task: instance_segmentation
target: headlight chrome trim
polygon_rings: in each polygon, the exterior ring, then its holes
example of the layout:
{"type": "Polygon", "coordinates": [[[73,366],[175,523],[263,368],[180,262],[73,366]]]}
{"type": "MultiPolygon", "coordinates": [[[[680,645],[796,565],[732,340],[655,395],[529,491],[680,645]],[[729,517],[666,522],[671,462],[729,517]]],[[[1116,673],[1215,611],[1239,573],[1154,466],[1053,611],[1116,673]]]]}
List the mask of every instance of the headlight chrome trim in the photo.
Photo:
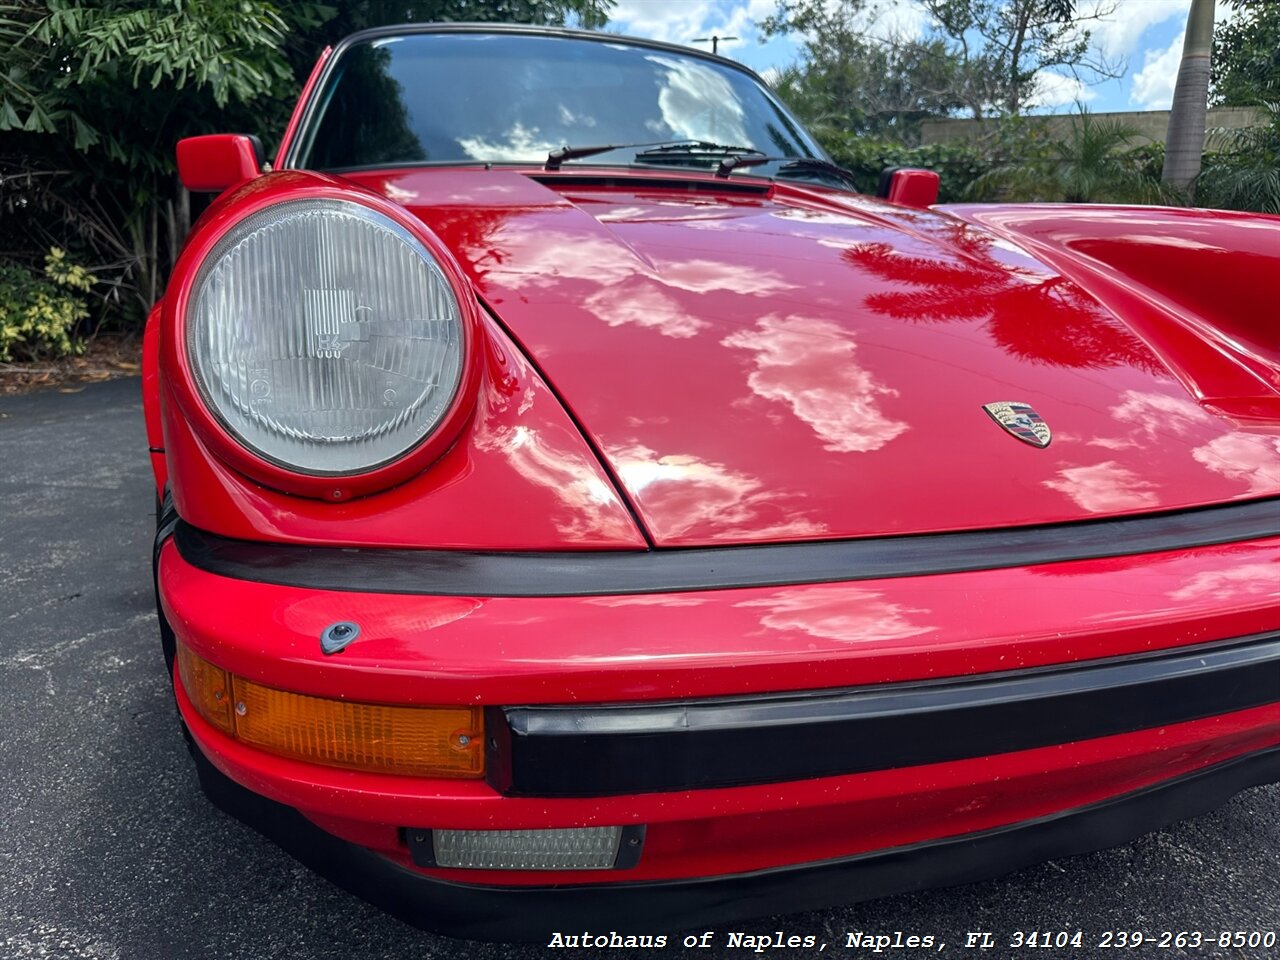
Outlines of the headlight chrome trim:
{"type": "Polygon", "coordinates": [[[470,282],[440,240],[409,212],[376,193],[326,175],[299,171],[271,173],[221,197],[200,220],[176,265],[163,310],[162,354],[167,397],[177,405],[207,452],[251,479],[285,493],[336,502],[384,490],[403,482],[427,468],[451,446],[473,414],[478,397],[484,353],[478,306],[470,282]],[[391,221],[394,228],[421,246],[427,255],[424,260],[438,268],[457,307],[460,354],[457,382],[433,428],[395,455],[361,469],[333,472],[308,471],[276,458],[248,444],[209,401],[190,351],[190,312],[206,269],[237,228],[262,213],[289,203],[316,202],[349,204],[391,221]]]}

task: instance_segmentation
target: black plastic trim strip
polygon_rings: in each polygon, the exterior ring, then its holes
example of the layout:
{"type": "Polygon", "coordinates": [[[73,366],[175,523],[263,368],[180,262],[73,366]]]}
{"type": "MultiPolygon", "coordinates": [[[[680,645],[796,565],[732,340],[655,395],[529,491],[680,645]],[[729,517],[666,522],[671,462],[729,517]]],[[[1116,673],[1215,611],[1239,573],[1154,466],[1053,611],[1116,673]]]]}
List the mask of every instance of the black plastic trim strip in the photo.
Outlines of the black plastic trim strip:
{"type": "Polygon", "coordinates": [[[511,796],[589,797],[697,789],[808,779],[973,758],[1097,738],[1200,719],[1280,702],[1280,633],[1263,637],[1132,657],[954,680],[870,686],[846,691],[649,704],[513,707],[489,710],[486,725],[498,747],[491,751],[487,775],[493,787],[511,796]]]}
{"type": "Polygon", "coordinates": [[[179,520],[170,487],[166,484],[163,489],[163,496],[156,505],[156,530],[153,541],[152,562],[153,588],[162,646],[167,672],[172,675],[174,660],[176,656],[176,636],[166,617],[161,601],[158,581],[160,557],[164,545],[173,535],[179,520]]]}
{"type": "Polygon", "coordinates": [[[1243,789],[1280,781],[1280,750],[1274,749],[1239,758],[1091,805],[989,830],[844,858],[725,876],[672,881],[614,882],[585,885],[501,887],[459,884],[420,874],[321,830],[295,810],[254,793],[225,777],[193,746],[192,751],[203,790],[218,808],[259,830],[312,870],[415,927],[449,936],[497,942],[547,942],[552,932],[590,928],[640,934],[718,927],[750,918],[814,910],[921,890],[989,879],[1033,864],[1117,846],[1169,824],[1214,810],[1243,789]]]}
{"type": "Polygon", "coordinates": [[[720,179],[712,179],[710,172],[690,167],[689,173],[706,174],[702,177],[689,177],[671,176],[668,170],[657,171],[639,164],[618,167],[631,175],[612,176],[607,174],[567,172],[554,174],[530,173],[529,178],[547,186],[564,189],[632,189],[639,193],[649,190],[659,190],[671,192],[734,194],[752,196],[766,196],[774,185],[772,180],[762,178],[756,183],[731,182],[720,179]]]}
{"type": "Polygon", "coordinates": [[[467,551],[324,547],[233,540],[178,523],[175,540],[184,560],[199,568],[225,577],[304,588],[354,592],[489,597],[595,596],[778,586],[941,574],[1149,553],[1280,536],[1280,499],[1267,499],[1162,514],[1005,529],[786,544],[646,550],[484,553],[467,551]]]}

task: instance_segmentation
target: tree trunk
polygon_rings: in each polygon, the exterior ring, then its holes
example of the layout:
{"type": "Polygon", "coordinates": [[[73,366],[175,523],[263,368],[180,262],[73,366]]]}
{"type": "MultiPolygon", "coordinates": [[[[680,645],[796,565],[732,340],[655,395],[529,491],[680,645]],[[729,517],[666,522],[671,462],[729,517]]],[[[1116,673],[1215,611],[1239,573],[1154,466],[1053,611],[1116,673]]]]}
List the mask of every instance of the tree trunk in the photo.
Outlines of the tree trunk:
{"type": "Polygon", "coordinates": [[[1190,200],[1193,183],[1200,170],[1204,146],[1214,18],[1214,0],[1192,0],[1185,37],[1183,53],[1170,114],[1166,140],[1166,151],[1162,175],[1163,182],[1184,192],[1190,200]]]}
{"type": "Polygon", "coordinates": [[[158,232],[158,204],[153,200],[150,207],[150,233],[148,249],[148,280],[147,289],[148,311],[157,299],[159,291],[158,232]]]}
{"type": "Polygon", "coordinates": [[[167,255],[165,267],[166,276],[171,270],[177,259],[179,246],[177,227],[178,212],[173,198],[167,198],[165,202],[165,229],[167,244],[167,255]]]}
{"type": "MultiPolygon", "coordinates": [[[[177,250],[181,249],[191,228],[191,197],[189,191],[178,180],[177,184],[178,204],[178,214],[175,246],[177,250]]],[[[176,263],[176,254],[170,266],[176,263]]]]}
{"type": "Polygon", "coordinates": [[[1010,54],[1009,75],[1009,92],[1008,112],[1012,115],[1019,115],[1023,100],[1021,62],[1022,50],[1028,28],[1031,11],[1030,4],[1024,3],[1017,11],[1015,34],[1010,54]]]}

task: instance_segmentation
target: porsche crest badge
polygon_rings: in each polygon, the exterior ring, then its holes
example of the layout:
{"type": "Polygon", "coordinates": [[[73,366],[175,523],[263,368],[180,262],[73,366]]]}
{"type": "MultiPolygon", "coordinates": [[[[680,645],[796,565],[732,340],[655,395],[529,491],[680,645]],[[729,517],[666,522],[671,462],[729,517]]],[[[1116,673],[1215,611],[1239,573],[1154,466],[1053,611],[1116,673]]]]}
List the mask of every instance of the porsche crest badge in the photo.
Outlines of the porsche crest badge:
{"type": "Polygon", "coordinates": [[[1052,436],[1049,426],[1030,405],[1020,402],[995,402],[984,404],[983,409],[1002,427],[1013,436],[1031,445],[1042,448],[1048,446],[1052,436]]]}

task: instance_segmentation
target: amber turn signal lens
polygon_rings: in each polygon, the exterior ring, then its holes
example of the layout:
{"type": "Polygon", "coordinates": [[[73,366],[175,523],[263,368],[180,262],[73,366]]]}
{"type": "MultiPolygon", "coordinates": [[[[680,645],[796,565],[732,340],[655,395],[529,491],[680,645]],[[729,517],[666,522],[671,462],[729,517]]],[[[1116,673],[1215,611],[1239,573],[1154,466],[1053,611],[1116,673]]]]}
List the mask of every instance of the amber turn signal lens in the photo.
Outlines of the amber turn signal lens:
{"type": "Polygon", "coordinates": [[[180,677],[189,699],[203,718],[225,733],[233,733],[231,687],[227,672],[198,657],[180,643],[177,648],[177,657],[180,677]]]}
{"type": "Polygon", "coordinates": [[[272,688],[226,673],[179,644],[179,668],[185,690],[202,717],[240,741],[271,753],[314,763],[375,772],[431,777],[478,778],[484,774],[483,713],[479,707],[403,707],[349,702],[298,694],[272,688]]]}

